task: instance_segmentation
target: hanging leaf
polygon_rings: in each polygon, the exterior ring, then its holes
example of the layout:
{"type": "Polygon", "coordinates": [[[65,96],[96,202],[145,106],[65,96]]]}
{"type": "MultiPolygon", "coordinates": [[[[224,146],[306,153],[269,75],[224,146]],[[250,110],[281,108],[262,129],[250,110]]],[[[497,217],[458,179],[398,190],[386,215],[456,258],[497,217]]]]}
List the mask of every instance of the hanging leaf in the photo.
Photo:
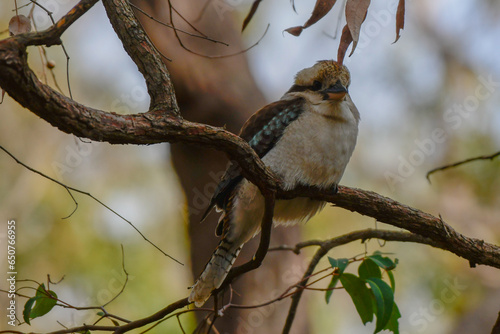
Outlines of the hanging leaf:
{"type": "Polygon", "coordinates": [[[344,288],[350,296],[363,323],[364,324],[373,321],[373,316],[372,295],[366,285],[364,281],[358,277],[352,274],[346,273],[340,276],[340,280],[344,288]]]}
{"type": "Polygon", "coordinates": [[[30,316],[32,309],[33,305],[39,297],[33,297],[29,299],[28,300],[25,304],[23,312],[23,318],[25,322],[29,325],[30,325],[30,316]]]}
{"type": "Polygon", "coordinates": [[[359,277],[363,279],[367,279],[375,277],[376,278],[382,278],[382,274],[380,269],[378,265],[375,262],[368,258],[366,258],[361,264],[358,269],[359,277]]]}
{"type": "Polygon", "coordinates": [[[329,262],[333,269],[334,268],[338,268],[341,273],[343,272],[349,263],[349,260],[346,258],[335,259],[330,257],[328,257],[329,262]]]}
{"type": "Polygon", "coordinates": [[[333,268],[337,268],[337,269],[336,273],[332,276],[332,280],[328,286],[328,290],[326,291],[325,298],[327,304],[329,303],[333,290],[338,282],[340,277],[343,273],[350,261],[346,258],[336,259],[329,257],[328,258],[328,259],[332,267],[333,268]]]}
{"type": "Polygon", "coordinates": [[[375,298],[376,306],[376,317],[377,317],[375,333],[382,331],[386,326],[391,316],[394,303],[394,295],[392,290],[390,286],[382,280],[378,278],[372,278],[365,280],[370,286],[372,292],[375,298]]]}
{"type": "Polygon", "coordinates": [[[348,27],[346,23],[343,29],[340,41],[338,50],[337,61],[342,64],[347,50],[349,46],[352,42],[353,41],[352,36],[348,27]]]}
{"type": "Polygon", "coordinates": [[[357,45],[359,39],[361,27],[362,24],[366,18],[368,8],[370,4],[370,0],[347,0],[346,5],[345,12],[347,24],[349,28],[352,38],[353,43],[353,47],[350,56],[353,53],[357,45]]]}
{"type": "Polygon", "coordinates": [[[395,302],[392,311],[391,316],[387,324],[383,329],[391,331],[395,334],[399,334],[399,324],[398,319],[402,317],[397,306],[395,302]]]}
{"type": "Polygon", "coordinates": [[[372,255],[368,256],[368,258],[369,258],[375,262],[378,266],[386,270],[394,270],[398,262],[398,258],[393,261],[389,258],[387,257],[383,257],[380,253],[376,252],[372,255]]]}
{"type": "Polygon", "coordinates": [[[392,290],[393,290],[394,293],[395,291],[395,287],[396,285],[393,273],[393,272],[389,270],[387,271],[386,272],[389,278],[392,290]]]}
{"type": "Polygon", "coordinates": [[[299,37],[303,30],[303,27],[301,26],[295,26],[297,27],[293,27],[286,29],[284,30],[294,36],[299,37]]]}
{"type": "Polygon", "coordinates": [[[317,0],[311,16],[308,20],[304,25],[303,28],[306,28],[316,23],[328,13],[336,3],[336,0],[317,0]]]}
{"type": "Polygon", "coordinates": [[[29,18],[23,15],[17,15],[13,17],[12,17],[9,22],[9,32],[11,36],[29,32],[31,31],[31,22],[29,18]]]}
{"type": "Polygon", "coordinates": [[[335,4],[337,0],[317,0],[311,16],[303,26],[299,26],[285,29],[285,31],[295,36],[299,36],[302,32],[302,30],[311,26],[317,22],[327,14],[332,8],[335,4]]]}
{"type": "Polygon", "coordinates": [[[242,32],[244,31],[246,27],[250,22],[257,10],[259,5],[262,0],[255,0],[253,3],[251,8],[249,12],[243,22],[242,28],[242,32]]]}
{"type": "Polygon", "coordinates": [[[400,36],[400,31],[404,29],[404,25],[405,5],[405,0],[399,0],[399,1],[396,14],[396,38],[394,42],[392,43],[396,43],[399,40],[400,36]]]}

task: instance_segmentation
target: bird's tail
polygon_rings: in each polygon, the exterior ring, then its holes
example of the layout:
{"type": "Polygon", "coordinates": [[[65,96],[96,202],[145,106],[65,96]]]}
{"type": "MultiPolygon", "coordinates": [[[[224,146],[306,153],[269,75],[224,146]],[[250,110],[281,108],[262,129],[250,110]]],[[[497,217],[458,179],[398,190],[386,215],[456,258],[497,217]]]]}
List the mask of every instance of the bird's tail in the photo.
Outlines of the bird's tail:
{"type": "Polygon", "coordinates": [[[218,246],[214,252],[210,260],[205,267],[205,269],[192,287],[192,290],[188,298],[188,302],[194,302],[196,307],[201,307],[210,296],[212,291],[220,287],[229,272],[241,249],[241,245],[228,241],[226,237],[223,237],[218,246]]]}

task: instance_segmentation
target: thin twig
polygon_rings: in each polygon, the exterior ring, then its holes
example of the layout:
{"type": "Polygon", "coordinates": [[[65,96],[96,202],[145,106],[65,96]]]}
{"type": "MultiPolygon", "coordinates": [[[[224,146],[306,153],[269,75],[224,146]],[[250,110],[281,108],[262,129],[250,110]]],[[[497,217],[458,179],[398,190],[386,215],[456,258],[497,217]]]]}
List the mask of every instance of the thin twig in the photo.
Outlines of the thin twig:
{"type": "MultiPolygon", "coordinates": [[[[69,96],[72,100],[73,99],[70,82],[70,57],[62,41],[60,41],[60,44],[66,58],[66,77],[68,89],[69,96]]],[[[53,26],[56,26],[56,22],[53,17],[53,13],[43,6],[39,4],[36,0],[30,0],[30,2],[39,7],[46,12],[50,19],[51,19],[53,26]]],[[[55,76],[51,68],[51,72],[57,89],[62,92],[62,91],[57,82],[55,78],[55,76]]],[[[45,55],[46,57],[46,52],[44,48],[42,47],[45,55]]],[[[34,25],[36,26],[34,19],[33,21],[34,25]]]]}
{"type": "Polygon", "coordinates": [[[166,27],[173,29],[190,36],[193,37],[203,39],[212,42],[225,45],[225,46],[229,46],[230,45],[226,43],[218,40],[213,39],[204,34],[200,32],[199,33],[201,34],[195,34],[175,27],[156,18],[149,14],[139,7],[130,2],[128,2],[130,6],[138,11],[150,19],[166,27]]]}
{"type": "Polygon", "coordinates": [[[481,160],[492,160],[497,157],[500,156],[500,151],[490,155],[484,155],[466,159],[461,161],[433,169],[428,172],[427,171],[426,177],[429,182],[430,182],[430,175],[438,171],[441,171],[456,167],[471,162],[481,160]]]}
{"type": "MultiPolygon", "coordinates": [[[[183,263],[171,256],[166,253],[150,240],[131,222],[112,209],[104,203],[89,193],[67,185],[37,170],[25,164],[18,159],[12,154],[2,146],[0,144],[0,149],[10,156],[14,160],[25,168],[61,186],[67,190],[71,194],[70,190],[84,195],[89,197],[123,220],[128,223],[131,227],[135,229],[136,231],[143,239],[154,247],[163,254],[178,263],[184,265],[183,263]]],[[[73,196],[71,196],[77,207],[78,204],[73,196]]]]}
{"type": "MultiPolygon", "coordinates": [[[[271,24],[268,24],[262,36],[253,44],[249,47],[245,49],[232,54],[224,55],[211,56],[202,54],[195,51],[187,47],[183,42],[178,33],[176,29],[174,29],[174,33],[177,40],[180,46],[187,51],[195,55],[209,59],[218,59],[231,57],[239,55],[247,52],[251,49],[259,44],[265,36],[271,24]]],[[[173,20],[173,12],[175,11],[179,17],[189,24],[190,24],[173,6],[170,0],[168,0],[169,10],[170,24],[175,27],[173,20]]]]}
{"type": "Polygon", "coordinates": [[[122,269],[125,275],[125,281],[122,286],[121,290],[110,300],[101,306],[104,308],[105,307],[115,300],[122,294],[126,287],[129,280],[129,274],[126,269],[125,266],[125,260],[124,249],[123,244],[121,244],[122,260],[122,269]]]}

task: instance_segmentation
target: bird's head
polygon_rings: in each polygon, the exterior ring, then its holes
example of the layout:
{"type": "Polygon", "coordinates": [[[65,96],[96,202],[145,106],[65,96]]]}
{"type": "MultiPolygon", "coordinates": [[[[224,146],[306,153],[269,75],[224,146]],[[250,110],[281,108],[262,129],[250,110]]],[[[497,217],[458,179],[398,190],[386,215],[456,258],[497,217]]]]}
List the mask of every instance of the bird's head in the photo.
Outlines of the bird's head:
{"type": "Polygon", "coordinates": [[[344,65],[332,60],[322,60],[324,61],[319,61],[313,66],[302,70],[297,73],[294,84],[287,93],[300,92],[311,94],[318,100],[343,101],[347,93],[350,82],[350,74],[348,70],[344,65]]]}

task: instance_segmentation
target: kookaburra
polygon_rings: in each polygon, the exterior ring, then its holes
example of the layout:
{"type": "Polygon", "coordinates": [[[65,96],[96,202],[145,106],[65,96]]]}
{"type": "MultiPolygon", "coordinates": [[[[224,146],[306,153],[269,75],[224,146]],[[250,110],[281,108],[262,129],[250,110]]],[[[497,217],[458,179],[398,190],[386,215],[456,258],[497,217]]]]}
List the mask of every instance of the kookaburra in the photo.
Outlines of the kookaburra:
{"type": "MultiPolygon", "coordinates": [[[[292,86],[281,99],[264,107],[255,113],[243,126],[239,135],[248,142],[265,164],[280,179],[285,190],[291,190],[298,186],[312,186],[327,190],[335,191],[354,149],[357,138],[360,116],[348,93],[350,74],[347,68],[335,61],[318,61],[314,66],[299,71],[292,86]]],[[[264,212],[264,199],[257,187],[242,176],[236,163],[231,163],[217,188],[206,213],[214,206],[223,213],[216,230],[216,234],[223,237],[204,270],[193,286],[189,298],[198,307],[202,306],[210,296],[212,291],[220,287],[244,244],[259,232],[264,212]]],[[[274,224],[294,224],[307,221],[325,206],[325,202],[300,197],[294,199],[276,201],[274,212],[274,224]]]]}

